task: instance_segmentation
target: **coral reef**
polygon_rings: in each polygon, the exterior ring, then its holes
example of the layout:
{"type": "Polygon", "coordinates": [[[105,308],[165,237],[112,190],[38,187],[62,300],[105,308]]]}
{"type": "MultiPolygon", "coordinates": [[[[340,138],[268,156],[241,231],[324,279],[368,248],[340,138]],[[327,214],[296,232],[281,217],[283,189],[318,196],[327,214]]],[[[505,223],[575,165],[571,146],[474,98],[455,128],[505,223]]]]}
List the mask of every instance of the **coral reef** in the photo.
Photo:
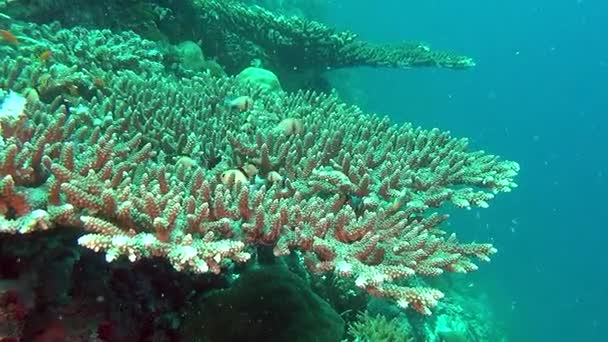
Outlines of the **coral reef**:
{"type": "MultiPolygon", "coordinates": [[[[278,64],[289,69],[298,69],[317,68],[322,70],[356,66],[409,67],[432,66],[458,69],[472,67],[474,63],[471,58],[432,51],[426,46],[419,44],[400,44],[376,45],[358,39],[357,35],[349,31],[339,32],[321,23],[297,17],[278,16],[260,7],[246,6],[236,1],[194,0],[194,7],[198,9],[199,17],[205,26],[217,28],[216,35],[206,36],[215,41],[226,41],[227,32],[252,42],[261,47],[270,55],[279,60],[278,64]]],[[[237,53],[243,49],[226,49],[231,53],[237,53]]]]}
{"type": "MultiPolygon", "coordinates": [[[[79,0],[77,6],[71,1],[31,1],[15,0],[0,9],[15,18],[46,23],[57,21],[66,26],[84,26],[90,28],[106,28],[115,31],[133,31],[149,39],[177,43],[185,41],[195,42],[201,46],[206,56],[216,61],[231,75],[236,74],[256,60],[261,61],[265,68],[272,70],[283,80],[287,90],[296,90],[304,86],[316,89],[329,90],[322,75],[326,71],[331,69],[362,66],[401,68],[420,67],[440,67],[454,69],[465,69],[474,66],[473,58],[444,52],[431,50],[427,45],[418,43],[376,44],[362,40],[353,32],[341,32],[319,22],[295,16],[289,17],[279,15],[261,7],[248,5],[238,1],[200,0],[119,1],[115,0],[101,1],[79,0]]],[[[294,4],[280,4],[290,7],[294,4]]]]}
{"type": "Polygon", "coordinates": [[[330,95],[309,92],[269,93],[251,86],[242,86],[236,78],[214,78],[207,74],[178,78],[159,63],[164,57],[152,42],[140,40],[130,34],[116,36],[107,32],[78,29],[67,30],[52,26],[13,27],[21,38],[20,48],[2,47],[1,88],[26,94],[47,74],[56,84],[69,84],[51,100],[30,94],[24,110],[27,118],[16,128],[2,133],[6,146],[0,155],[0,210],[3,233],[27,233],[65,226],[81,228],[87,233],[78,238],[78,244],[103,253],[108,262],[124,257],[133,262],[152,257],[165,258],[175,269],[218,274],[233,263],[247,262],[254,246],[271,246],[276,257],[299,251],[312,273],[332,272],[375,296],[393,299],[396,303],[428,315],[444,293],[430,287],[408,285],[404,280],[416,276],[435,277],[447,272],[469,272],[477,269],[472,258],[487,260],[496,250],[491,244],[459,243],[454,234],[446,235],[440,228],[447,218],[438,209],[447,202],[459,207],[486,207],[496,193],[512,190],[519,165],[479,151],[468,151],[467,140],[454,138],[445,132],[390,124],[389,119],[368,115],[330,95]],[[41,61],[27,56],[43,48],[55,51],[52,61],[41,61]],[[228,104],[239,96],[249,96],[253,101],[241,112],[228,104]],[[93,53],[100,47],[122,45],[117,55],[93,53]],[[103,90],[88,74],[93,64],[104,80],[103,90]],[[90,87],[84,93],[74,76],[90,87]]]}

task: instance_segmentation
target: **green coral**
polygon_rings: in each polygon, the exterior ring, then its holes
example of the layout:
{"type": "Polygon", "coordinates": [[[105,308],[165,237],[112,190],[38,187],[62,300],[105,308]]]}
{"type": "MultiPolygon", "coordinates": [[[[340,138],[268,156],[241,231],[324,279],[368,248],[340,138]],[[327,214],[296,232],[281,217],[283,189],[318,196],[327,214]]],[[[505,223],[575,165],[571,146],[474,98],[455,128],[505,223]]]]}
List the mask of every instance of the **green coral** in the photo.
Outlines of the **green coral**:
{"type": "Polygon", "coordinates": [[[347,332],[354,342],[413,342],[414,340],[407,325],[405,325],[397,318],[388,319],[384,316],[380,314],[373,316],[366,311],[359,314],[356,321],[349,324],[347,332]]]}
{"type": "Polygon", "coordinates": [[[253,67],[248,67],[239,73],[236,77],[238,81],[244,84],[248,83],[255,87],[264,90],[262,91],[277,92],[281,92],[282,88],[279,79],[272,71],[261,68],[253,67]]]}

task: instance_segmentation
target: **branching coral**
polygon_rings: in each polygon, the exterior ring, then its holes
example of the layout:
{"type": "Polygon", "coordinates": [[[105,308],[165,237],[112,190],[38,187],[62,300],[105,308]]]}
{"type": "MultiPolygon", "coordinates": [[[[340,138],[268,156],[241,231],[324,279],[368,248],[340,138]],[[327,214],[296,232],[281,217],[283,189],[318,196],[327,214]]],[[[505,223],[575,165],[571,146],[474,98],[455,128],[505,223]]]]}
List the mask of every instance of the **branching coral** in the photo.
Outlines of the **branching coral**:
{"type": "MultiPolygon", "coordinates": [[[[208,27],[215,27],[217,36],[208,37],[215,40],[224,41],[226,32],[236,34],[239,38],[248,40],[262,47],[278,60],[278,64],[288,68],[317,68],[321,70],[336,68],[359,66],[394,67],[399,68],[408,67],[431,66],[459,69],[472,67],[474,63],[471,58],[440,52],[431,51],[427,46],[419,44],[388,44],[384,45],[372,44],[358,39],[357,35],[347,31],[339,32],[321,23],[297,17],[287,17],[279,16],[260,7],[246,6],[236,1],[194,0],[195,7],[199,12],[199,19],[208,27]]],[[[230,53],[239,53],[239,49],[230,53]]]]}
{"type": "Polygon", "coordinates": [[[202,40],[207,54],[216,58],[232,73],[240,71],[254,59],[259,58],[276,69],[291,70],[297,69],[302,70],[313,69],[319,71],[338,68],[364,66],[401,68],[408,67],[442,67],[454,69],[470,68],[475,63],[469,57],[430,50],[426,45],[414,43],[386,44],[373,44],[359,39],[356,34],[346,31],[340,32],[322,23],[298,17],[285,17],[256,6],[247,5],[239,1],[189,0],[125,3],[120,1],[99,1],[80,0],[80,7],[69,6],[62,1],[24,3],[17,1],[6,9],[17,18],[44,21],[52,18],[68,25],[80,25],[125,30],[132,30],[152,39],[167,39],[175,41],[202,40]],[[78,16],[65,9],[71,7],[79,9],[78,16]],[[51,17],[48,13],[57,13],[51,17]]]}
{"type": "MultiPolygon", "coordinates": [[[[62,225],[77,226],[87,232],[77,241],[84,246],[105,253],[108,262],[125,255],[131,261],[155,256],[166,258],[176,269],[220,273],[228,263],[248,261],[250,247],[271,245],[277,257],[300,250],[311,272],[332,272],[376,296],[392,298],[400,305],[427,314],[444,294],[433,288],[409,287],[401,280],[414,276],[437,276],[444,272],[469,272],[478,269],[472,259],[487,260],[496,250],[491,244],[459,243],[454,235],[445,236],[440,228],[447,218],[437,209],[450,202],[459,207],[486,207],[495,194],[512,190],[519,165],[485,153],[469,151],[466,140],[453,138],[446,132],[394,125],[387,119],[365,114],[332,96],[310,92],[270,93],[242,84],[236,78],[212,78],[206,74],[178,79],[161,67],[153,74],[121,62],[121,56],[110,56],[102,62],[87,52],[108,44],[117,37],[104,31],[62,30],[54,26],[38,28],[38,42],[61,52],[50,67],[18,55],[29,49],[7,50],[0,69],[1,85],[19,93],[31,88],[39,76],[79,56],[78,72],[83,72],[84,65],[95,65],[107,83],[90,97],[74,92],[62,93],[48,104],[31,95],[26,106],[26,118],[13,133],[2,132],[7,147],[0,153],[0,176],[1,232],[20,233],[62,225]],[[239,111],[228,104],[239,96],[248,96],[252,102],[239,111]],[[56,36],[72,43],[80,49],[67,48],[55,44],[56,36]],[[90,39],[79,39],[85,32],[90,39]]],[[[137,44],[125,45],[124,54],[129,55],[137,44]]],[[[153,58],[164,58],[157,50],[153,58]]],[[[141,46],[153,46],[143,40],[141,46]]]]}

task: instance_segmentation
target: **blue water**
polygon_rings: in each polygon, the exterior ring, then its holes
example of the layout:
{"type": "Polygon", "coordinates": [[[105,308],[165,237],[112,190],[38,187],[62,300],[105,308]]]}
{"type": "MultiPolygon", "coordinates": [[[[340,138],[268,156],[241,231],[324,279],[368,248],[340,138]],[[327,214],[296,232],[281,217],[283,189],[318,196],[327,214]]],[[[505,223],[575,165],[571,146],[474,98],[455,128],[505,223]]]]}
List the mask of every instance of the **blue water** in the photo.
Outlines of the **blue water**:
{"type": "Polygon", "coordinates": [[[472,146],[518,161],[521,165],[520,187],[510,194],[499,194],[489,209],[459,213],[453,216],[451,228],[467,239],[492,240],[500,251],[490,265],[483,265],[478,278],[480,291],[487,292],[500,324],[506,325],[512,341],[604,341],[608,322],[608,278],[606,249],[608,245],[607,154],[608,70],[608,2],[583,0],[505,1],[431,1],[409,2],[390,0],[372,6],[369,1],[335,1],[328,19],[339,27],[350,29],[373,41],[424,40],[434,48],[457,51],[474,57],[478,64],[474,69],[461,72],[445,70],[377,70],[365,69],[348,72],[347,82],[361,90],[354,98],[367,110],[389,115],[396,120],[450,130],[454,135],[470,137],[472,146]]]}

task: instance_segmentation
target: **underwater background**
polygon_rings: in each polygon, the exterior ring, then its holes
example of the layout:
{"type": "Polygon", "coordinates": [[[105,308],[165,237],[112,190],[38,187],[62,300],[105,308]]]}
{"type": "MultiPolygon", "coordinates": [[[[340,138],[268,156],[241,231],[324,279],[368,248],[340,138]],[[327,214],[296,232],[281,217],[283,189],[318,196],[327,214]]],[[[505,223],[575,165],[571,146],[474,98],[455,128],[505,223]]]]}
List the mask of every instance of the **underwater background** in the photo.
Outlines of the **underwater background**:
{"type": "Polygon", "coordinates": [[[514,341],[602,341],[606,339],[608,294],[608,274],[605,251],[608,240],[606,203],[608,164],[608,44],[608,3],[601,1],[450,1],[411,2],[388,0],[371,7],[367,1],[336,1],[327,16],[339,26],[355,30],[368,39],[389,41],[416,37],[446,48],[463,49],[476,58],[477,66],[461,74],[443,70],[349,70],[365,109],[387,114],[397,120],[412,121],[423,126],[439,127],[470,138],[475,146],[518,160],[522,167],[518,190],[485,209],[475,209],[467,213],[460,212],[452,216],[452,226],[473,239],[492,239],[499,250],[490,267],[481,268],[475,279],[488,294],[487,300],[506,324],[514,341]]]}
{"type": "MultiPolygon", "coordinates": [[[[240,265],[223,268],[221,277],[175,272],[176,265],[154,259],[131,263],[125,258],[106,264],[104,256],[74,243],[81,232],[67,231],[11,235],[10,222],[18,219],[7,214],[0,236],[0,341],[12,341],[2,325],[20,300],[1,296],[21,286],[35,289],[27,309],[45,307],[64,313],[64,323],[45,317],[34,334],[37,342],[66,340],[72,325],[63,309],[79,307],[95,333],[87,341],[254,341],[254,336],[272,336],[263,341],[283,340],[275,330],[254,334],[253,309],[289,318],[273,322],[306,341],[339,341],[334,332],[342,332],[343,341],[396,341],[390,338],[369,338],[389,324],[363,325],[364,318],[355,315],[358,310],[376,311],[396,320],[412,337],[408,341],[460,341],[464,340],[495,341],[604,341],[608,324],[608,279],[604,246],[608,243],[606,202],[608,165],[606,114],[608,107],[608,4],[599,0],[513,1],[502,3],[483,1],[346,1],[264,0],[243,2],[249,5],[257,4],[277,13],[302,16],[338,29],[356,32],[361,40],[377,43],[415,41],[442,51],[456,51],[474,59],[474,67],[406,67],[347,66],[306,77],[287,68],[274,70],[284,90],[311,89],[325,92],[333,88],[342,101],[359,106],[363,112],[389,116],[393,122],[449,131],[453,137],[468,137],[471,150],[482,150],[519,163],[518,187],[493,199],[488,208],[444,209],[452,216],[442,229],[457,233],[461,242],[492,243],[498,250],[490,263],[478,263],[480,270],[464,275],[445,275],[445,280],[426,279],[420,283],[441,289],[447,294],[429,317],[388,303],[362,304],[362,294],[340,303],[341,297],[327,284],[343,289],[337,278],[310,277],[294,253],[285,258],[290,272],[270,262],[260,270],[240,265]],[[23,266],[7,267],[16,254],[26,259],[51,245],[56,250],[30,264],[55,260],[47,273],[24,281],[22,275],[32,273],[23,266]],[[212,337],[226,330],[251,328],[249,339],[212,337]],[[97,297],[102,289],[107,301],[116,301],[103,313],[86,301],[97,297]],[[40,305],[41,299],[52,295],[65,294],[64,298],[40,305]],[[122,333],[121,319],[133,328],[130,335],[122,333]],[[238,320],[251,314],[249,325],[239,326],[238,320]],[[237,309],[233,312],[217,311],[212,309],[223,306],[237,309]],[[308,299],[311,289],[324,300],[308,299]],[[39,291],[41,279],[48,281],[47,288],[39,291]],[[291,304],[298,310],[278,310],[291,304]],[[87,283],[86,292],[73,290],[87,283]],[[289,330],[299,323],[301,330],[289,330]],[[273,296],[272,304],[262,301],[273,296]]],[[[224,80],[202,91],[201,100],[183,100],[196,95],[197,81],[236,75],[250,62],[242,56],[223,55],[208,36],[194,43],[202,46],[206,58],[195,72],[186,69],[173,49],[179,42],[175,37],[188,37],[189,26],[151,28],[120,15],[122,2],[107,1],[106,16],[96,16],[86,0],[83,12],[48,8],[29,10],[46,1],[0,1],[20,23],[14,24],[1,17],[0,59],[9,60],[0,69],[3,101],[12,94],[4,86],[13,75],[15,56],[33,44],[38,54],[41,47],[23,38],[31,35],[43,42],[53,42],[50,55],[18,56],[50,68],[78,55],[80,68],[90,61],[68,37],[62,50],[61,35],[52,36],[59,28],[35,26],[58,20],[64,28],[84,26],[88,30],[110,28],[115,32],[102,34],[96,43],[88,31],[67,32],[83,40],[84,51],[100,41],[117,43],[118,49],[135,54],[139,64],[128,58],[116,62],[112,51],[100,68],[109,74],[130,68],[153,79],[127,88],[124,74],[114,80],[91,72],[75,91],[71,82],[59,83],[58,92],[77,114],[97,105],[91,98],[130,91],[143,93],[153,85],[175,96],[167,101],[178,106],[195,105],[227,94],[229,111],[281,107],[252,89],[224,80]],[[117,32],[133,28],[137,35],[112,36],[117,32]],[[184,92],[173,76],[183,77],[184,92]],[[10,42],[13,32],[20,41],[18,46],[10,42]],[[87,85],[90,94],[82,94],[83,84],[87,85]],[[166,75],[167,89],[159,85],[166,75]],[[140,36],[155,43],[140,41],[140,36]]],[[[127,9],[142,3],[141,23],[149,22],[148,4],[163,17],[172,17],[159,9],[185,1],[125,1],[127,9]]],[[[56,108],[55,89],[45,100],[39,84],[35,88],[44,104],[34,110],[56,108]]],[[[302,122],[279,122],[286,135],[301,135],[302,122]]],[[[240,171],[245,166],[209,162],[204,169],[240,171]]],[[[225,257],[237,264],[247,258],[238,251],[225,257]]],[[[139,108],[156,108],[144,94],[139,108]]],[[[267,257],[262,250],[250,253],[262,264],[267,257]]],[[[295,106],[301,98],[282,100],[286,107],[295,106]]],[[[229,187],[237,178],[225,182],[223,172],[219,183],[229,187]]],[[[31,76],[27,71],[16,84],[31,76]]]]}

